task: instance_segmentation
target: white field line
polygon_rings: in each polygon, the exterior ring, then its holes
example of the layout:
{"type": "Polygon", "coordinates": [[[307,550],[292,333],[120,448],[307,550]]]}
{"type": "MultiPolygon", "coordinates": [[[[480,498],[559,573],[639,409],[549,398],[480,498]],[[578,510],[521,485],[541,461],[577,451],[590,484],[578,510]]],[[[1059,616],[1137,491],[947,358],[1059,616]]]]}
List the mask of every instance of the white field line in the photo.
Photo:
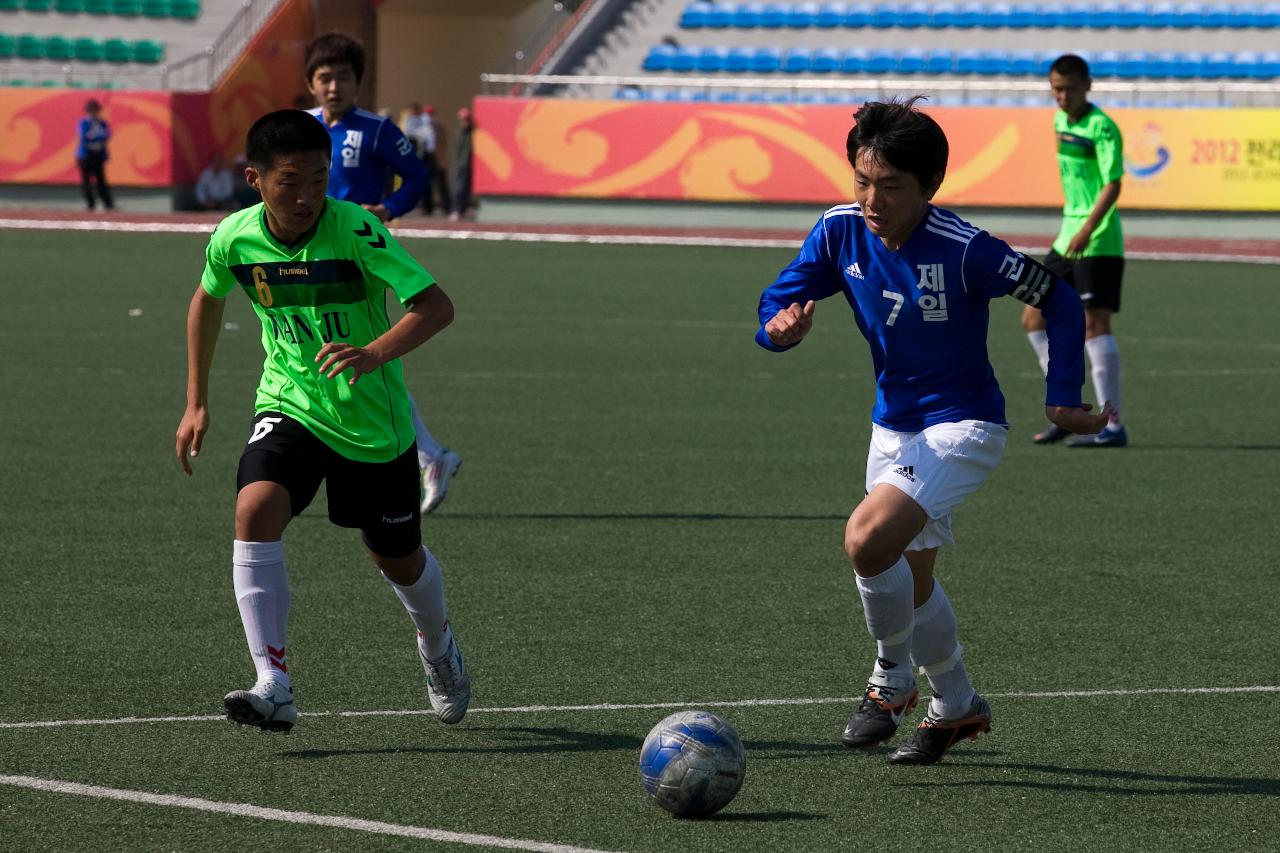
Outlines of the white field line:
{"type": "MultiPolygon", "coordinates": [[[[498,242],[561,243],[599,245],[633,245],[789,249],[797,248],[802,240],[798,230],[795,239],[631,234],[594,234],[490,231],[482,229],[446,229],[423,227],[397,227],[390,232],[400,238],[464,240],[498,242]]],[[[65,220],[9,219],[0,217],[0,229],[91,231],[157,233],[211,233],[215,228],[213,223],[149,222],[115,222],[108,220],[65,220]]],[[[1130,251],[1125,256],[1137,260],[1227,262],[1269,265],[1280,264],[1280,255],[1245,255],[1168,251],[1130,251]]],[[[1044,246],[1016,246],[1017,250],[1031,255],[1044,252],[1044,246]]]]}
{"type": "Polygon", "coordinates": [[[105,787],[23,776],[0,775],[0,784],[33,790],[232,815],[279,822],[312,825],[457,844],[554,853],[607,853],[596,849],[479,834],[457,832],[348,817],[284,810],[253,805],[105,787]]]}
{"type": "MultiPolygon", "coordinates": [[[[714,700],[647,703],[612,703],[565,705],[534,705],[481,708],[470,708],[468,714],[525,714],[589,712],[691,708],[722,708],[843,704],[858,702],[861,697],[846,697],[796,698],[770,698],[722,701],[714,700]]],[[[989,698],[1016,699],[1041,699],[1165,695],[1259,694],[1280,693],[1280,685],[1254,685],[1234,687],[1102,689],[1092,690],[1033,692],[993,692],[983,694],[989,698]]],[[[0,730],[53,728],[57,727],[222,721],[226,719],[224,715],[193,715],[189,716],[169,716],[5,722],[0,722],[0,730]]],[[[428,716],[435,714],[431,709],[406,709],[400,710],[328,711],[303,712],[303,717],[373,717],[428,716]]]]}

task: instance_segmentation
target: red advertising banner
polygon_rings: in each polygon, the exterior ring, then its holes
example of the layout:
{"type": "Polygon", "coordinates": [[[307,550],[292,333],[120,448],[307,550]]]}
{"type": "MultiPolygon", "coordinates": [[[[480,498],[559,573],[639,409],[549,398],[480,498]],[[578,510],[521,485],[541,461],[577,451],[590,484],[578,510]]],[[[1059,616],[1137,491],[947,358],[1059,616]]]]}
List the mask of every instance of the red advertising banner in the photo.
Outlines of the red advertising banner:
{"type": "MultiPolygon", "coordinates": [[[[727,105],[700,103],[646,103],[552,99],[479,98],[476,104],[475,183],[478,194],[599,198],[836,203],[852,197],[852,175],[843,150],[854,107],[848,106],[727,105]]],[[[1126,177],[1121,206],[1172,209],[1280,210],[1280,110],[1180,110],[1118,109],[1111,112],[1126,139],[1126,177]]],[[[955,206],[1060,207],[1062,201],[1052,124],[1053,108],[982,108],[928,108],[947,134],[950,147],[948,173],[936,201],[955,206]]]]}

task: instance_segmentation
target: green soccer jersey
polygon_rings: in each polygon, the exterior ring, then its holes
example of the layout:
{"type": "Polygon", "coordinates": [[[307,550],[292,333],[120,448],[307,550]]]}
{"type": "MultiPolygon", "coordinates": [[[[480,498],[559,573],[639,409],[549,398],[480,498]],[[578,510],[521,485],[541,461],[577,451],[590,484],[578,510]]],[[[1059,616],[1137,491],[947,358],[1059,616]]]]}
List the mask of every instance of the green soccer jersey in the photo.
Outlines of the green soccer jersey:
{"type": "Polygon", "coordinates": [[[375,216],[356,204],[327,198],[326,207],[314,228],[290,247],[279,242],[268,230],[262,203],[232,214],[220,223],[209,241],[201,284],[208,294],[221,299],[239,285],[250,299],[262,325],[262,345],[266,354],[254,412],[278,411],[300,422],[340,455],[358,462],[388,462],[410,449],[414,441],[411,410],[400,361],[396,358],[349,386],[350,369],[331,379],[320,374],[314,357],[325,343],[333,341],[364,347],[389,329],[385,290],[389,287],[403,304],[436,282],[393,238],[375,216]]]}
{"type": "MultiPolygon", "coordinates": [[[[1063,224],[1052,248],[1060,254],[1065,254],[1070,241],[1087,219],[1103,187],[1123,177],[1123,143],[1120,131],[1112,119],[1091,103],[1084,115],[1076,122],[1071,121],[1065,111],[1057,110],[1054,123],[1061,179],[1064,195],[1063,224]]],[[[1114,204],[1098,224],[1084,253],[1086,257],[1123,255],[1123,236],[1119,217],[1114,204]]]]}

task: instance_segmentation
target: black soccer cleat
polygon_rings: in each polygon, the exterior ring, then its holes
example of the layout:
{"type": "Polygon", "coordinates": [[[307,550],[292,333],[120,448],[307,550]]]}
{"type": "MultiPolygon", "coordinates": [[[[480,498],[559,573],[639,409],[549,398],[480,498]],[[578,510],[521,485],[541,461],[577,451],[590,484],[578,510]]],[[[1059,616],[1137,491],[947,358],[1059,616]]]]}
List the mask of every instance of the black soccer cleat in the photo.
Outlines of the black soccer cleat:
{"type": "Polygon", "coordinates": [[[917,729],[911,741],[892,752],[888,759],[891,764],[929,765],[939,762],[950,748],[962,739],[976,739],[978,735],[990,731],[992,714],[987,701],[976,692],[969,708],[963,716],[952,720],[945,720],[928,714],[917,729]]]}
{"type": "Polygon", "coordinates": [[[1036,444],[1048,444],[1057,443],[1072,434],[1069,431],[1055,424],[1050,423],[1044,430],[1034,435],[1032,441],[1036,444]]]}
{"type": "MultiPolygon", "coordinates": [[[[914,711],[919,693],[913,682],[896,688],[887,684],[878,684],[873,682],[868,683],[861,703],[845,725],[840,741],[849,747],[867,748],[875,746],[893,736],[905,715],[914,711]]],[[[888,679],[878,679],[873,674],[873,679],[887,683],[888,679]]]]}

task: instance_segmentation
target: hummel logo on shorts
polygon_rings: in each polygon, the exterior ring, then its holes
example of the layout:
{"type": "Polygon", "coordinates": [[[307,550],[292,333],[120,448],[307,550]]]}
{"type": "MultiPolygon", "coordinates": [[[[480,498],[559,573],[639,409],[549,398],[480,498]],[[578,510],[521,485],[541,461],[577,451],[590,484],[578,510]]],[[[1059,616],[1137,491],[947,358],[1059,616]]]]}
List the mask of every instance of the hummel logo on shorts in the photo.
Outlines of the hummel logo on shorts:
{"type": "Polygon", "coordinates": [[[393,518],[384,515],[381,522],[389,524],[402,523],[412,520],[412,513],[406,515],[393,518]]]}

